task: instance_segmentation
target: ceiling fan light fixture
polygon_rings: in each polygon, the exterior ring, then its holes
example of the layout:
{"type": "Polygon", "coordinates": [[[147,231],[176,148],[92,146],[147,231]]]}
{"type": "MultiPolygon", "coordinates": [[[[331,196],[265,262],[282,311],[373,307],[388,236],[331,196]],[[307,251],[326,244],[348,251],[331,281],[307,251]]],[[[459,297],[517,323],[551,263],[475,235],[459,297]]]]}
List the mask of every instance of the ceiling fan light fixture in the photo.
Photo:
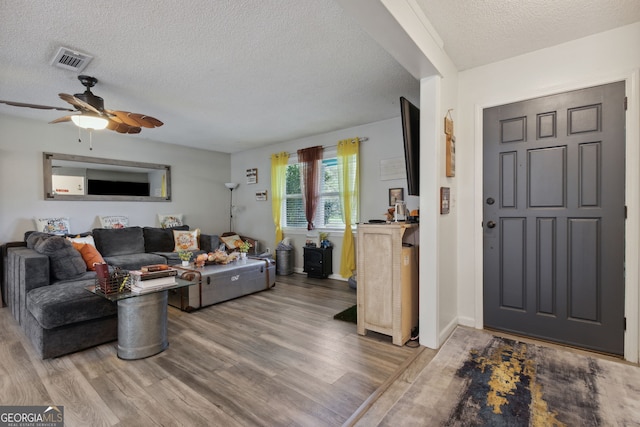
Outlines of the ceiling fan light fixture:
{"type": "Polygon", "coordinates": [[[71,116],[71,120],[80,128],[96,130],[101,130],[106,128],[108,124],[108,120],[102,117],[96,115],[90,114],[86,114],[75,115],[71,116]]]}

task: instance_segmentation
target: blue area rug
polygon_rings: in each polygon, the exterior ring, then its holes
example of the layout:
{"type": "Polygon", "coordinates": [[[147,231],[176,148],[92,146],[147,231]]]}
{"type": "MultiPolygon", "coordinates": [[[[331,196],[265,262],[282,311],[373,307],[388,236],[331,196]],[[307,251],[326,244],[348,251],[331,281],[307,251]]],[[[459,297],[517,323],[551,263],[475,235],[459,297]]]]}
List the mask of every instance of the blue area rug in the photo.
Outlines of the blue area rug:
{"type": "Polygon", "coordinates": [[[485,332],[464,328],[457,328],[432,361],[418,375],[410,388],[386,416],[381,425],[391,425],[401,418],[406,425],[465,426],[640,426],[640,367],[572,351],[521,342],[497,337],[485,332]],[[402,414],[415,413],[415,407],[420,407],[421,418],[408,419],[402,414]]]}

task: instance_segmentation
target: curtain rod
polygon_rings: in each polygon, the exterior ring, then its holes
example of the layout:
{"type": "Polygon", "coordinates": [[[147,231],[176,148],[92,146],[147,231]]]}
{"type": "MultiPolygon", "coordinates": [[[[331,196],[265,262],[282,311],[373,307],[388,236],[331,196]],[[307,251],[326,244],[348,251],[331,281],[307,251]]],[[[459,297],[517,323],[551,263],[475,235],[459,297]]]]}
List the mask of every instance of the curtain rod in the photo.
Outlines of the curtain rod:
{"type": "MultiPolygon", "coordinates": [[[[335,145],[322,146],[323,150],[328,148],[332,148],[337,147],[338,144],[333,144],[335,145]]],[[[358,137],[360,143],[361,142],[367,141],[370,139],[367,137],[358,137]]],[[[288,153],[286,154],[293,155],[297,155],[297,150],[296,152],[288,153]]],[[[353,139],[355,138],[351,138],[349,139],[353,139]]]]}

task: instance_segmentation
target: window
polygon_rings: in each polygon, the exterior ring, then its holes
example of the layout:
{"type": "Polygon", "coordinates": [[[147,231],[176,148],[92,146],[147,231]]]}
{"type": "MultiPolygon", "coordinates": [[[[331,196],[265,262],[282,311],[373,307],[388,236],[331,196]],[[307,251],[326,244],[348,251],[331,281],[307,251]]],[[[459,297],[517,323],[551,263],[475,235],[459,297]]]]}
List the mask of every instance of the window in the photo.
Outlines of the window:
{"type": "MultiPolygon", "coordinates": [[[[344,228],[341,205],[340,195],[338,162],[336,157],[323,159],[321,169],[321,179],[320,198],[313,222],[316,228],[344,228]]],[[[287,166],[286,177],[286,186],[284,204],[283,226],[307,229],[300,179],[300,163],[292,163],[287,166]]]]}

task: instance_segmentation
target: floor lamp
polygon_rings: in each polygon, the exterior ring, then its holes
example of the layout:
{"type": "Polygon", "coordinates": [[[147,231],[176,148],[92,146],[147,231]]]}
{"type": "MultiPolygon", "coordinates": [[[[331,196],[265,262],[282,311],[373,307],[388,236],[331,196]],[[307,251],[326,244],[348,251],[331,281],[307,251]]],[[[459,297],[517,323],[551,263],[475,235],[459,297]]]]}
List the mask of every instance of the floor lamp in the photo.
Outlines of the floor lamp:
{"type": "Polygon", "coordinates": [[[237,183],[227,182],[224,186],[230,190],[230,224],[229,231],[231,232],[233,231],[232,227],[233,209],[233,190],[237,188],[240,185],[237,183]]]}

